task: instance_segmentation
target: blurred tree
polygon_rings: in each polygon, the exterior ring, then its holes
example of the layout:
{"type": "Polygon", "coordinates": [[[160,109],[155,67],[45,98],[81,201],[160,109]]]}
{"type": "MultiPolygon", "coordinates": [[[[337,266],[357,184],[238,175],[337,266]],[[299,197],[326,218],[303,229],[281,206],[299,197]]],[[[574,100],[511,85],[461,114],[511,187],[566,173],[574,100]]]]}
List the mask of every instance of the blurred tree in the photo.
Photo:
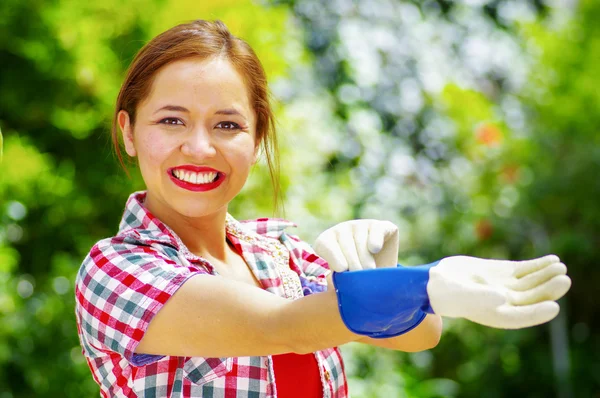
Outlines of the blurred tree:
{"type": "MultiPolygon", "coordinates": [[[[515,216],[526,223],[513,223],[511,233],[525,230],[528,242],[521,242],[522,252],[527,254],[543,250],[555,250],[569,267],[574,287],[564,303],[568,337],[570,341],[570,352],[556,352],[554,360],[560,396],[568,396],[570,388],[576,397],[597,396],[600,392],[600,319],[594,317],[600,307],[600,300],[597,293],[600,282],[600,271],[594,266],[600,252],[600,209],[597,203],[600,196],[600,93],[598,80],[600,67],[600,28],[597,22],[600,15],[600,3],[592,0],[584,0],[579,2],[572,19],[556,21],[556,25],[549,28],[539,24],[525,25],[524,36],[531,39],[532,47],[538,49],[538,56],[529,76],[530,84],[520,93],[530,122],[531,149],[521,154],[519,166],[528,167],[533,177],[529,186],[523,192],[515,216]]],[[[553,342],[558,347],[559,343],[557,335],[553,342]]]]}
{"type": "Polygon", "coordinates": [[[560,396],[590,396],[599,391],[597,351],[588,348],[600,338],[590,314],[598,310],[593,293],[600,273],[588,266],[598,251],[597,185],[592,176],[598,173],[598,53],[598,2],[588,1],[550,6],[541,1],[448,2],[444,1],[349,1],[283,0],[272,3],[289,5],[304,28],[304,40],[312,55],[316,81],[330,93],[330,108],[343,137],[337,149],[331,152],[326,171],[334,181],[342,176],[351,176],[344,189],[354,217],[390,219],[400,226],[404,263],[414,264],[457,253],[499,258],[528,258],[554,251],[568,264],[575,287],[563,304],[563,315],[550,325],[521,331],[501,332],[449,320],[440,346],[430,353],[398,354],[390,361],[388,353],[366,347],[349,346],[351,386],[360,397],[398,396],[435,397],[439,396],[494,397],[513,395],[533,397],[560,396]],[[572,357],[574,370],[568,368],[572,357]]]}

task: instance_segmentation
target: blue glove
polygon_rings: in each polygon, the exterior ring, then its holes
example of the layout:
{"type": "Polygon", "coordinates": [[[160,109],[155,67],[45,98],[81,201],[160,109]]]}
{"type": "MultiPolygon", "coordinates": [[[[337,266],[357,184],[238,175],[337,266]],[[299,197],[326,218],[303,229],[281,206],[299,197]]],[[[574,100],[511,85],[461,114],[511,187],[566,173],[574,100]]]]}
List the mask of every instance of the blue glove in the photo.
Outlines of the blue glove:
{"type": "Polygon", "coordinates": [[[397,336],[408,332],[418,326],[428,314],[435,313],[430,305],[427,290],[430,269],[440,263],[438,261],[430,264],[412,267],[381,268],[333,273],[333,281],[338,301],[339,310],[343,321],[348,329],[357,334],[364,335],[374,338],[387,338],[397,336]]]}

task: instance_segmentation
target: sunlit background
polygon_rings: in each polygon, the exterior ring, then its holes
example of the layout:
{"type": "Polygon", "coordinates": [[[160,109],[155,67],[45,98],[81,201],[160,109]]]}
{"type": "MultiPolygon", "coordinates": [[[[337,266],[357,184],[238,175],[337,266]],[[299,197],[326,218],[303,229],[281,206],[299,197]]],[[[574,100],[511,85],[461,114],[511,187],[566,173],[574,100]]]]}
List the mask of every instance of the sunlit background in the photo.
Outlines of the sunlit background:
{"type": "MultiPolygon", "coordinates": [[[[99,396],[81,352],[75,326],[73,280],[82,260],[96,240],[115,234],[128,193],[144,187],[133,167],[131,180],[120,170],[109,144],[109,122],[123,73],[137,50],[150,38],[176,24],[193,19],[220,19],[254,47],[268,72],[277,109],[285,200],[285,217],[298,223],[297,233],[309,242],[333,223],[352,218],[389,219],[401,230],[400,262],[411,266],[455,254],[520,260],[555,252],[567,263],[574,287],[562,301],[560,316],[550,324],[519,331],[492,330],[462,321],[446,320],[441,344],[433,350],[409,355],[360,345],[343,346],[352,397],[600,397],[600,205],[600,1],[501,0],[425,1],[375,0],[302,0],[251,2],[246,0],[144,0],[62,1],[0,0],[0,127],[4,136],[3,160],[0,166],[0,398],[99,396]]],[[[231,211],[239,219],[272,215],[271,191],[265,166],[259,165],[231,211]]]]}

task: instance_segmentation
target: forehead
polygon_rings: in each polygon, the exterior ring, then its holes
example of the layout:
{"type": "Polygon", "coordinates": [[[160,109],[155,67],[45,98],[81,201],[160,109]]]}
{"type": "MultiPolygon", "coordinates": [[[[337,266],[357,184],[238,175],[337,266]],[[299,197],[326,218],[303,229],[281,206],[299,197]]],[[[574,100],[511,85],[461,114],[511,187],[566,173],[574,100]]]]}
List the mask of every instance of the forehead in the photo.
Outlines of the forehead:
{"type": "Polygon", "coordinates": [[[242,77],[227,60],[220,58],[203,59],[197,58],[190,58],[173,62],[160,69],[155,76],[150,93],[144,102],[148,104],[165,103],[171,103],[193,108],[228,107],[237,107],[245,111],[251,111],[248,91],[242,77]]]}

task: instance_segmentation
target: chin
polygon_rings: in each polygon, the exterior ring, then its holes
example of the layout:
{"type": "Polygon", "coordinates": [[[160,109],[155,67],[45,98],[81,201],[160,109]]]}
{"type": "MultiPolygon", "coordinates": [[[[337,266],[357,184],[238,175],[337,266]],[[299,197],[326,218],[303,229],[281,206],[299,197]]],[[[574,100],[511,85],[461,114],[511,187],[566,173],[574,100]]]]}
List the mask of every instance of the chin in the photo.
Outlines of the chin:
{"type": "Polygon", "coordinates": [[[227,211],[227,203],[219,204],[212,202],[201,200],[184,200],[177,203],[173,203],[172,209],[181,215],[185,217],[192,218],[198,218],[217,213],[223,211],[227,211]]]}

